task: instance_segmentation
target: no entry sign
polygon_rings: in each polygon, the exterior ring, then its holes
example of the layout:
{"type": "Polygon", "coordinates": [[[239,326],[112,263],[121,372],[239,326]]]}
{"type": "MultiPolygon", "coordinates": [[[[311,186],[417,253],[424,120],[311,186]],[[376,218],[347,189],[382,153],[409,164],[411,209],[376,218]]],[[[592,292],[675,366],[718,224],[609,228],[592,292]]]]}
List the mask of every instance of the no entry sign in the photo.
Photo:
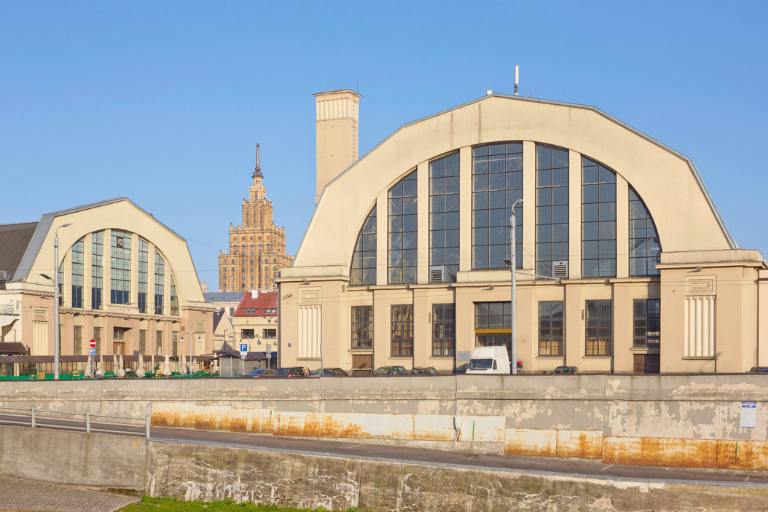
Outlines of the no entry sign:
{"type": "Polygon", "coordinates": [[[95,348],[96,346],[96,341],[95,339],[91,339],[89,343],[90,348],[95,348]]]}

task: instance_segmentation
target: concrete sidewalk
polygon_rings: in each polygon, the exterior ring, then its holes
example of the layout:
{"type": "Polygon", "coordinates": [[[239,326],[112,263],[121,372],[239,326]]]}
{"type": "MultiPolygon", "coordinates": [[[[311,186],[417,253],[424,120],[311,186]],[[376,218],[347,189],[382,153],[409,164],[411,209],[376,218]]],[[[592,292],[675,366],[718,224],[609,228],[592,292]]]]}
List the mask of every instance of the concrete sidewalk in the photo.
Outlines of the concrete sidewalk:
{"type": "Polygon", "coordinates": [[[36,511],[45,512],[109,512],[116,511],[129,504],[136,502],[140,498],[81,488],[61,485],[9,476],[0,475],[0,510],[5,511],[28,512],[36,511]]]}

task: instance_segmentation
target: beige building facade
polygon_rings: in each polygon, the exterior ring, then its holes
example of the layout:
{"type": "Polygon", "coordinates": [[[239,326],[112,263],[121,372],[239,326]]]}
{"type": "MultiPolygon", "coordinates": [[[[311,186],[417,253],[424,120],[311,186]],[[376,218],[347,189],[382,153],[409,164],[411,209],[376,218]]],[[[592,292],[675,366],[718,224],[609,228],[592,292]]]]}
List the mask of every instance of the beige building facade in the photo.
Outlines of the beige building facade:
{"type": "Polygon", "coordinates": [[[472,349],[480,345],[510,345],[510,214],[517,199],[517,284],[516,356],[526,371],[550,371],[562,364],[593,372],[740,372],[768,364],[768,270],[759,251],[740,249],[729,234],[691,160],[593,107],[493,94],[401,127],[358,161],[354,150],[323,156],[327,148],[356,148],[359,95],[350,90],[317,94],[317,191],[319,200],[293,266],[280,272],[281,365],[286,366],[373,368],[384,365],[431,366],[447,372],[466,361],[472,349]]]}
{"type": "Polygon", "coordinates": [[[2,240],[16,247],[14,255],[7,244],[2,252],[7,278],[0,285],[0,306],[5,314],[0,316],[3,342],[23,342],[31,355],[50,355],[54,353],[53,273],[58,271],[60,294],[60,335],[62,355],[88,355],[90,339],[96,340],[97,355],[132,354],[137,350],[145,355],[211,354],[213,350],[212,325],[213,307],[205,303],[194,265],[185,240],[127,198],[119,198],[47,214],[39,222],[30,224],[25,237],[2,240]],[[58,263],[54,268],[54,241],[57,234],[59,239],[58,263]]]}
{"type": "Polygon", "coordinates": [[[285,254],[285,228],[276,226],[273,221],[273,204],[268,198],[260,163],[260,147],[257,143],[256,152],[256,165],[252,174],[252,182],[249,188],[249,197],[242,200],[242,224],[237,226],[229,225],[229,252],[219,254],[219,289],[223,292],[243,292],[255,289],[260,290],[270,290],[275,288],[275,280],[280,269],[292,265],[292,257],[285,254]]]}

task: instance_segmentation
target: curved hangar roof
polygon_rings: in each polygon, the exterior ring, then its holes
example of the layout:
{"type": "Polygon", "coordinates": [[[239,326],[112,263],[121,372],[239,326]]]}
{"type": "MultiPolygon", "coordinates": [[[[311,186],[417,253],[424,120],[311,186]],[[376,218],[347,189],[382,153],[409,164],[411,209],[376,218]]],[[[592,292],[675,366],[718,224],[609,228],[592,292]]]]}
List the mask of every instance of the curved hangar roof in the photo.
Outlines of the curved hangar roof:
{"type": "Polygon", "coordinates": [[[632,186],[644,201],[654,219],[664,252],[737,248],[715,208],[692,162],[686,157],[593,107],[494,94],[403,126],[328,183],[323,192],[298,252],[294,266],[348,266],[362,223],[380,195],[418,165],[462,147],[501,141],[530,141],[568,148],[598,161],[614,170],[632,186]]]}

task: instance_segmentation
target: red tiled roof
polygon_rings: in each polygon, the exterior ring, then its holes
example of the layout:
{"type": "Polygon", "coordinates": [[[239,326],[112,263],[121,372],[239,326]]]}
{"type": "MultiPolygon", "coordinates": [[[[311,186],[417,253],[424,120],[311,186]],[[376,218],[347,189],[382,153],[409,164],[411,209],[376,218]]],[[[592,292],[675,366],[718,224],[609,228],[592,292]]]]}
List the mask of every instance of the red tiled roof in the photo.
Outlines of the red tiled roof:
{"type": "Polygon", "coordinates": [[[234,313],[235,317],[277,317],[277,307],[278,301],[277,292],[259,292],[256,298],[253,297],[251,292],[246,292],[240,302],[234,313]]]}

